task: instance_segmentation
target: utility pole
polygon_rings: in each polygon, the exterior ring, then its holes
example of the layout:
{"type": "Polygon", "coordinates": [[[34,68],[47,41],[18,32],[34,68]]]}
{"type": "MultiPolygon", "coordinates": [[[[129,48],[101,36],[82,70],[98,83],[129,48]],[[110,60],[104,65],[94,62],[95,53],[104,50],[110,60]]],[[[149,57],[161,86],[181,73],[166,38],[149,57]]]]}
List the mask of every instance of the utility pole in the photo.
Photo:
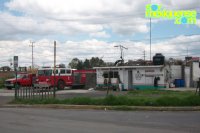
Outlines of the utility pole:
{"type": "Polygon", "coordinates": [[[32,70],[34,66],[33,59],[34,59],[33,56],[33,49],[34,45],[33,45],[35,42],[30,41],[31,45],[28,46],[32,47],[32,70]]]}
{"type": "Polygon", "coordinates": [[[56,78],[55,79],[56,72],[56,41],[54,41],[54,89],[53,93],[54,99],[56,95],[55,96],[55,92],[56,78]]]}
{"type": "Polygon", "coordinates": [[[121,54],[120,58],[123,60],[124,60],[123,57],[123,49],[124,49],[128,50],[129,49],[121,45],[117,45],[113,47],[119,47],[120,49],[121,54]]]}
{"type": "MultiPolygon", "coordinates": [[[[150,18],[150,62],[151,60],[151,16],[150,18]]],[[[150,4],[151,4],[151,0],[150,0],[150,4]]]]}
{"type": "Polygon", "coordinates": [[[143,53],[144,53],[144,61],[145,63],[145,58],[146,56],[145,49],[143,53]]]}

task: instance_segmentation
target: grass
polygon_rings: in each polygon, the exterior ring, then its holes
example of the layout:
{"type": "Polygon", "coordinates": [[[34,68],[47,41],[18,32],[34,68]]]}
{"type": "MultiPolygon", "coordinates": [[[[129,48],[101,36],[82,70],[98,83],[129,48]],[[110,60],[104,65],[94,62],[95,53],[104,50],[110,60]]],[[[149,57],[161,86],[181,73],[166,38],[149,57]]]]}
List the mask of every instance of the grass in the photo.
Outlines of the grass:
{"type": "Polygon", "coordinates": [[[109,95],[104,98],[99,98],[81,97],[77,97],[69,99],[59,100],[61,99],[18,99],[13,101],[12,103],[17,104],[57,104],[78,105],[99,105],[120,106],[200,106],[200,96],[194,95],[194,92],[178,92],[174,91],[156,90],[141,90],[139,91],[133,91],[129,92],[125,95],[116,96],[112,95],[109,95]]]}
{"type": "Polygon", "coordinates": [[[5,78],[0,78],[0,89],[4,88],[4,81],[7,79],[5,78]]]}

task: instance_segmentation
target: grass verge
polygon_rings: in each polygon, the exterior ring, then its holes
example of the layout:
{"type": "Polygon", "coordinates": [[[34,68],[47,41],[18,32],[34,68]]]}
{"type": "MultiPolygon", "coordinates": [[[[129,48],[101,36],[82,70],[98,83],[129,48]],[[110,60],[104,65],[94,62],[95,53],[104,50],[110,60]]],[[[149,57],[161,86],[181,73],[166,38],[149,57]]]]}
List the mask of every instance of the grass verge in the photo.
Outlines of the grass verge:
{"type": "Polygon", "coordinates": [[[109,95],[104,98],[99,98],[81,97],[77,97],[69,99],[59,100],[61,99],[17,99],[11,102],[13,104],[56,104],[77,105],[95,105],[116,106],[122,106],[123,108],[127,106],[200,106],[200,96],[194,95],[194,93],[192,92],[179,92],[160,90],[149,90],[143,91],[145,90],[141,91],[135,91],[129,92],[125,95],[113,96],[115,95],[109,95]]]}

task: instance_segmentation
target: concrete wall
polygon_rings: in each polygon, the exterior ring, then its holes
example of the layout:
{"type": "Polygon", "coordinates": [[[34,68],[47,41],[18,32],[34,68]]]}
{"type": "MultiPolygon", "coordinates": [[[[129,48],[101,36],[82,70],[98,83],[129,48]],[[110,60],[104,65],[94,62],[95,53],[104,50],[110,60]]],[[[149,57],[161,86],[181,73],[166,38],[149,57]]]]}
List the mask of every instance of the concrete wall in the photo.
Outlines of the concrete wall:
{"type": "Polygon", "coordinates": [[[181,79],[182,77],[182,66],[180,65],[172,65],[170,69],[172,70],[170,70],[171,72],[171,81],[174,81],[176,79],[181,79]]]}
{"type": "Polygon", "coordinates": [[[193,62],[193,66],[192,64],[193,70],[193,78],[192,76],[193,81],[198,81],[200,77],[200,71],[199,62],[193,62]]]}

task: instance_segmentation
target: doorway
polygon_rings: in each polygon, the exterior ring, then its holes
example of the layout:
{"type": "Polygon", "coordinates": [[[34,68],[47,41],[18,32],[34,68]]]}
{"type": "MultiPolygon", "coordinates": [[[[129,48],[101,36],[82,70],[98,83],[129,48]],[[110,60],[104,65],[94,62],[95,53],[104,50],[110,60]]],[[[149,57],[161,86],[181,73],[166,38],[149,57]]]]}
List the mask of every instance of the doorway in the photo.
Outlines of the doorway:
{"type": "Polygon", "coordinates": [[[133,77],[132,70],[129,70],[128,73],[128,90],[133,89],[132,87],[133,83],[133,77]]]}

